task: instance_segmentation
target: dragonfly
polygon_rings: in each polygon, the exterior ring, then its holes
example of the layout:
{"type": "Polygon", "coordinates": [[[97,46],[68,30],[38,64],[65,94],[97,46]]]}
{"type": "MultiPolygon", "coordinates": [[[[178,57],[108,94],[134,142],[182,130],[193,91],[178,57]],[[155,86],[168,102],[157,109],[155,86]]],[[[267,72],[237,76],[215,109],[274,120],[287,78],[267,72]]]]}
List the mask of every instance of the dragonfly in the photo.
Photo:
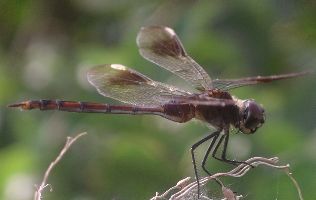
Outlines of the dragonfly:
{"type": "Polygon", "coordinates": [[[142,74],[132,69],[120,64],[106,64],[93,67],[87,73],[87,78],[90,84],[95,87],[98,93],[106,97],[110,97],[123,103],[118,105],[102,103],[75,101],[53,100],[30,100],[9,105],[9,107],[19,108],[23,110],[39,109],[40,110],[54,110],[83,113],[131,114],[132,115],[157,115],[172,121],[180,123],[184,123],[194,119],[200,120],[213,127],[215,131],[208,134],[203,138],[192,145],[190,149],[194,172],[197,183],[198,197],[200,193],[200,186],[195,155],[196,149],[202,144],[208,141],[210,142],[202,161],[201,167],[208,175],[212,175],[210,171],[206,168],[206,162],[210,155],[216,159],[233,165],[244,164],[248,164],[242,161],[232,160],[227,158],[226,153],[231,129],[235,129],[247,135],[255,133],[257,129],[263,125],[265,121],[265,111],[262,106],[251,99],[242,100],[230,94],[229,90],[239,87],[264,83],[285,79],[297,77],[310,73],[311,72],[307,71],[278,75],[249,77],[238,79],[220,79],[212,80],[206,71],[195,61],[188,55],[175,31],[169,27],[161,26],[147,26],[140,29],[136,40],[139,51],[142,57],[173,73],[193,86],[196,92],[190,92],[177,87],[153,80],[142,74]],[[221,156],[216,155],[221,144],[222,148],[221,156]]]}

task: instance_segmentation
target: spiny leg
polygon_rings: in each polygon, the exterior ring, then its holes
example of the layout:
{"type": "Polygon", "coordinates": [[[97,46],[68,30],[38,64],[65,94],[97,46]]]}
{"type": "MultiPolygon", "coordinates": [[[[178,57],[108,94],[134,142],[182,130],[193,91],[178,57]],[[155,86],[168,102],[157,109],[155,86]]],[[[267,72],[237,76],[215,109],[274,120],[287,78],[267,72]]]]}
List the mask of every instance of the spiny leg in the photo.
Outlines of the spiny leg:
{"type": "Polygon", "coordinates": [[[245,164],[251,166],[253,169],[253,166],[246,162],[242,161],[240,161],[230,160],[226,158],[226,153],[228,145],[229,138],[229,134],[228,132],[224,132],[226,133],[222,136],[220,136],[220,140],[219,141],[212,152],[212,157],[220,161],[234,165],[243,164],[245,164]],[[224,144],[222,153],[221,158],[220,158],[216,156],[216,153],[223,140],[224,138],[224,144]]]}
{"type": "Polygon", "coordinates": [[[228,145],[229,137],[229,133],[226,133],[224,137],[225,137],[223,149],[221,157],[222,158],[218,160],[223,160],[221,161],[225,162],[235,165],[241,164],[245,164],[251,166],[253,168],[255,167],[250,164],[244,161],[240,161],[232,160],[227,159],[226,154],[227,149],[228,145]]]}
{"type": "Polygon", "coordinates": [[[215,132],[217,133],[214,137],[206,152],[202,161],[202,168],[209,176],[213,175],[205,168],[207,167],[205,167],[207,159],[210,153],[213,148],[218,137],[220,132],[219,131],[215,132]]]}
{"type": "Polygon", "coordinates": [[[193,144],[191,148],[191,153],[192,161],[194,169],[194,171],[197,183],[198,193],[198,197],[199,199],[200,191],[200,186],[197,170],[195,157],[194,153],[195,149],[203,143],[212,138],[213,137],[217,136],[218,138],[219,131],[215,131],[217,132],[213,132],[212,134],[208,135],[199,141],[193,144]]]}
{"type": "Polygon", "coordinates": [[[212,157],[218,160],[223,161],[221,158],[216,157],[216,153],[223,140],[225,136],[221,135],[219,135],[220,138],[218,142],[212,152],[212,157]]]}

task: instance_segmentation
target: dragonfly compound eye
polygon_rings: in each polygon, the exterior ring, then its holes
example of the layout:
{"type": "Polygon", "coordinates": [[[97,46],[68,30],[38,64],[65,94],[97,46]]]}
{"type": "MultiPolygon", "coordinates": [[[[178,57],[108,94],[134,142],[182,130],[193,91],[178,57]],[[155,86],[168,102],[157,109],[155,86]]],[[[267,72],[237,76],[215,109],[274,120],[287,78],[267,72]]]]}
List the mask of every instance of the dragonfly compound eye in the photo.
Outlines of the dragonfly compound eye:
{"type": "Polygon", "coordinates": [[[245,130],[244,132],[250,133],[254,133],[257,129],[257,128],[261,127],[265,120],[264,111],[264,109],[258,104],[254,101],[252,100],[248,100],[244,102],[244,105],[245,109],[243,113],[243,125],[245,130]]]}

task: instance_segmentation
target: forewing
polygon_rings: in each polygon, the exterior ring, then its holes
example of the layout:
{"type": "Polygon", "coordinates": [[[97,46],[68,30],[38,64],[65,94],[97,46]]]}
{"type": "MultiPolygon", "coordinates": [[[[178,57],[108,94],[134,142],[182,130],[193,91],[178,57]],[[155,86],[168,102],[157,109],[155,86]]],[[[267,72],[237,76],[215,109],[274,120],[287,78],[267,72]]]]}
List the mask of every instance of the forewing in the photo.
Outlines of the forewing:
{"type": "Polygon", "coordinates": [[[314,71],[302,71],[304,72],[293,73],[277,75],[267,76],[262,76],[250,77],[239,79],[217,79],[213,81],[214,87],[218,89],[225,90],[227,91],[228,90],[244,86],[257,84],[262,83],[268,83],[273,81],[291,78],[293,78],[309,74],[314,73],[314,71]]]}
{"type": "Polygon", "coordinates": [[[195,88],[201,91],[212,89],[212,83],[211,79],[204,69],[198,64],[186,53],[184,48],[175,32],[171,28],[158,26],[150,26],[148,27],[143,27],[139,32],[137,38],[137,44],[139,48],[140,54],[146,59],[170,71],[185,80],[192,84],[195,88]]]}
{"type": "Polygon", "coordinates": [[[158,82],[154,81],[138,72],[128,68],[122,65],[116,64],[106,64],[104,65],[97,66],[89,70],[87,76],[88,80],[98,91],[101,95],[115,99],[125,103],[136,105],[160,105],[170,100],[174,97],[178,97],[190,95],[190,93],[168,85],[158,82]]]}

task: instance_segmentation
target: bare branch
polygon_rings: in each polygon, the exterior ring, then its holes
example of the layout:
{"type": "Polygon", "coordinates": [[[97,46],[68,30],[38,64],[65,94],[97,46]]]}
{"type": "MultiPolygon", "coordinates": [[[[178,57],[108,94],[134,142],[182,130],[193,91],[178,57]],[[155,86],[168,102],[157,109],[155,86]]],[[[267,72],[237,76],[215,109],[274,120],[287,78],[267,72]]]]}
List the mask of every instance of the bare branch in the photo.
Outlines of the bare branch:
{"type": "Polygon", "coordinates": [[[48,186],[50,187],[50,191],[52,191],[51,185],[47,184],[47,180],[52,170],[60,161],[63,157],[64,155],[69,149],[74,142],[82,136],[86,135],[88,133],[84,132],[79,134],[73,138],[71,137],[67,137],[67,140],[64,146],[57,157],[56,158],[53,162],[51,162],[49,166],[45,172],[43,179],[40,186],[38,187],[37,188],[34,194],[34,200],[41,200],[42,198],[42,191],[48,186]]]}
{"type": "MultiPolygon", "coordinates": [[[[303,200],[301,190],[298,184],[291,174],[289,170],[289,164],[285,165],[275,165],[280,160],[276,157],[270,158],[258,157],[254,157],[247,160],[248,165],[246,164],[240,164],[235,168],[228,172],[222,173],[217,173],[211,176],[205,177],[200,180],[201,187],[202,186],[206,185],[210,180],[224,176],[226,176],[238,178],[243,176],[250,170],[252,166],[256,167],[260,165],[265,165],[276,169],[280,169],[285,171],[290,178],[297,190],[300,200],[303,200]]],[[[151,200],[167,199],[167,198],[173,190],[178,190],[178,192],[172,194],[169,200],[193,199],[197,199],[197,183],[196,181],[189,183],[190,179],[189,177],[181,181],[182,182],[185,180],[185,184],[180,187],[177,185],[173,187],[168,190],[163,194],[159,196],[158,193],[151,200]]],[[[223,200],[237,200],[242,198],[243,195],[237,196],[227,187],[222,184],[223,200]]],[[[208,199],[210,198],[201,195],[201,199],[208,199]]]]}

